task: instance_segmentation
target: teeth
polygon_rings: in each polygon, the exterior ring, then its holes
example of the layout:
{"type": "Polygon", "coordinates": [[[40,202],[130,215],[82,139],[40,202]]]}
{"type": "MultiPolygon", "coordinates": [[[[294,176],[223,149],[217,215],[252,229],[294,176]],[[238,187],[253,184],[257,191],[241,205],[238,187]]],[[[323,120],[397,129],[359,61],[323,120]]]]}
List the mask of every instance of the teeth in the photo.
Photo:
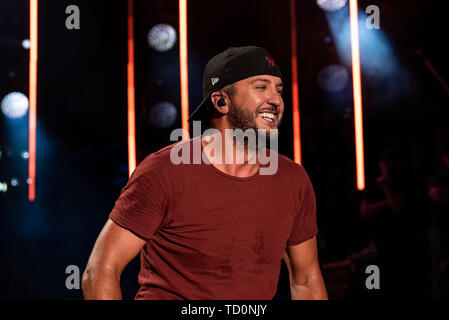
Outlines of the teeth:
{"type": "Polygon", "coordinates": [[[262,113],[260,114],[263,118],[267,118],[273,120],[277,117],[273,114],[269,113],[264,112],[266,113],[262,113]]]}
{"type": "Polygon", "coordinates": [[[267,118],[268,117],[264,117],[262,118],[269,122],[273,122],[273,119],[267,118]]]}

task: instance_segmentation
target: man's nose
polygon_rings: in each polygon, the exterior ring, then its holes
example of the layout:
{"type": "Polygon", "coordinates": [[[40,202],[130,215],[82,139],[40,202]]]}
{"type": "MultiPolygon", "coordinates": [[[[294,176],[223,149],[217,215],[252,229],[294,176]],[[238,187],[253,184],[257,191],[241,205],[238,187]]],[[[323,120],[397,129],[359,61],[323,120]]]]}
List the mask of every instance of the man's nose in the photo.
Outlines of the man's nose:
{"type": "Polygon", "coordinates": [[[267,98],[267,102],[271,105],[275,107],[277,112],[280,110],[278,110],[282,104],[282,100],[283,102],[281,95],[276,91],[278,90],[274,89],[272,90],[271,90],[269,95],[267,98]]]}

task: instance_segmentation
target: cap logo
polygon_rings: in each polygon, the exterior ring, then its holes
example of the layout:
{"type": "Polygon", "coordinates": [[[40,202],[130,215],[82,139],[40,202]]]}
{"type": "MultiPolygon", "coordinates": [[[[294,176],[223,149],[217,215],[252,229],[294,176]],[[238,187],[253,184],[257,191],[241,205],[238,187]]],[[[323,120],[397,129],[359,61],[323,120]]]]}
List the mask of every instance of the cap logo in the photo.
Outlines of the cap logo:
{"type": "Polygon", "coordinates": [[[219,80],[219,78],[211,78],[212,85],[215,85],[219,80]]]}
{"type": "Polygon", "coordinates": [[[275,63],[274,65],[274,59],[272,59],[267,56],[265,56],[266,61],[267,60],[269,68],[270,67],[274,67],[275,63]]]}

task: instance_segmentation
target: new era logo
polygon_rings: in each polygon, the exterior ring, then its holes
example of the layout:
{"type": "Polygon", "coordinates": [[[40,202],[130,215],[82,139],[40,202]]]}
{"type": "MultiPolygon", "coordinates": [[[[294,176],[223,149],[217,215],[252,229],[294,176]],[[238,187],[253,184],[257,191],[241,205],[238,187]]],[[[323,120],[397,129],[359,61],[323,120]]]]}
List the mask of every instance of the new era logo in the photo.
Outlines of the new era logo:
{"type": "Polygon", "coordinates": [[[219,80],[219,78],[211,78],[212,85],[215,85],[219,80]]]}
{"type": "Polygon", "coordinates": [[[267,59],[268,65],[269,67],[273,67],[275,66],[274,59],[270,58],[267,56],[265,56],[266,61],[267,59]]]}

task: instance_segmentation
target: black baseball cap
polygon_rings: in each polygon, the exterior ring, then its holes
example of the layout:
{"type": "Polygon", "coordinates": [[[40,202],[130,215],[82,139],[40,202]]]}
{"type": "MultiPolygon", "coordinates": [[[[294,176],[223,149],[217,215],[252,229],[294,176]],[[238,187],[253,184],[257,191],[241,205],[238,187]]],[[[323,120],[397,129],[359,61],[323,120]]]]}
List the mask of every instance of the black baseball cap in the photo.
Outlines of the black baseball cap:
{"type": "Polygon", "coordinates": [[[269,52],[263,48],[254,46],[245,46],[243,47],[231,47],[215,56],[207,63],[204,74],[203,83],[203,100],[200,104],[190,116],[188,121],[199,120],[205,121],[207,116],[207,108],[212,105],[211,94],[222,89],[228,85],[253,76],[262,75],[270,75],[282,78],[280,70],[269,52]]]}

